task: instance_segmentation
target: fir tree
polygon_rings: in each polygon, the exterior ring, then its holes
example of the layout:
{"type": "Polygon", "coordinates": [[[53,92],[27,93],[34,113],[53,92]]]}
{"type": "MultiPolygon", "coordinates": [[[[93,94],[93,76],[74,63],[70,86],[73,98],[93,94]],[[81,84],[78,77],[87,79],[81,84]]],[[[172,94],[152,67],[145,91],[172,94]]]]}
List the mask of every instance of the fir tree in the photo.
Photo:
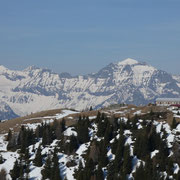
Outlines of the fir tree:
{"type": "Polygon", "coordinates": [[[60,126],[63,133],[66,129],[66,127],[65,120],[64,117],[60,123],[60,126]]]}
{"type": "Polygon", "coordinates": [[[57,155],[58,151],[57,153],[57,148],[55,148],[54,151],[52,161],[52,165],[53,163],[51,170],[51,180],[61,180],[60,172],[59,165],[59,161],[58,163],[59,159],[57,155]]]}
{"type": "Polygon", "coordinates": [[[98,165],[98,168],[96,174],[96,179],[99,180],[104,180],[104,176],[101,165],[98,165]]]}
{"type": "Polygon", "coordinates": [[[52,170],[51,171],[52,165],[51,167],[52,161],[50,155],[48,154],[44,167],[42,171],[41,170],[42,175],[42,179],[44,180],[49,178],[50,179],[52,175],[51,176],[52,170]]]}
{"type": "Polygon", "coordinates": [[[37,148],[36,155],[34,161],[33,161],[35,166],[41,167],[42,165],[42,157],[41,153],[42,149],[41,151],[41,145],[39,145],[38,150],[37,148]]]}
{"type": "Polygon", "coordinates": [[[20,176],[20,166],[18,160],[16,160],[14,164],[13,168],[10,172],[10,173],[12,180],[17,180],[20,176]]]}
{"type": "Polygon", "coordinates": [[[29,152],[29,148],[26,148],[24,158],[25,160],[29,160],[30,156],[29,152]]]}
{"type": "Polygon", "coordinates": [[[69,151],[70,154],[76,151],[78,148],[79,147],[77,139],[74,135],[71,135],[70,138],[69,149],[68,147],[69,151]]]}
{"type": "Polygon", "coordinates": [[[132,170],[132,157],[130,155],[130,146],[128,145],[126,146],[125,146],[123,158],[123,161],[122,172],[124,175],[125,176],[128,174],[130,174],[132,170]]]}
{"type": "Polygon", "coordinates": [[[4,159],[0,153],[0,164],[4,163],[5,160],[4,159]]]}
{"type": "Polygon", "coordinates": [[[119,172],[122,164],[124,151],[125,137],[123,134],[121,134],[119,140],[118,141],[118,145],[116,150],[114,164],[115,168],[115,172],[119,172]]]}
{"type": "Polygon", "coordinates": [[[85,143],[89,141],[89,133],[88,126],[88,122],[85,121],[85,118],[83,121],[81,117],[80,116],[76,127],[77,133],[78,134],[77,137],[79,141],[80,144],[85,143]]]}
{"type": "Polygon", "coordinates": [[[6,140],[9,141],[11,140],[12,136],[12,131],[13,130],[9,129],[8,135],[6,140]]]}
{"type": "Polygon", "coordinates": [[[145,180],[147,178],[145,174],[144,168],[142,162],[140,165],[136,170],[136,171],[133,176],[134,176],[134,180],[142,180],[140,179],[145,180]]]}
{"type": "Polygon", "coordinates": [[[172,129],[175,129],[177,125],[176,118],[174,116],[171,126],[172,129]]]}

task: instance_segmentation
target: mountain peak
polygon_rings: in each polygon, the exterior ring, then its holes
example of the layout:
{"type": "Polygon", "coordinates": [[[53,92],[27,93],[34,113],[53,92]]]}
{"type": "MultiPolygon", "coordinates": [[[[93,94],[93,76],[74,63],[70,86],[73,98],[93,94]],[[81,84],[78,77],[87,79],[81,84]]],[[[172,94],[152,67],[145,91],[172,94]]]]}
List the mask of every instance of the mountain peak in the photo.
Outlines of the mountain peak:
{"type": "Polygon", "coordinates": [[[1,65],[0,66],[0,72],[6,71],[7,69],[5,66],[1,65]]]}
{"type": "Polygon", "coordinates": [[[34,65],[33,65],[31,66],[30,66],[23,70],[26,71],[30,71],[38,69],[41,69],[39,68],[34,65]]]}
{"type": "Polygon", "coordinates": [[[118,62],[118,65],[132,65],[140,63],[139,62],[133,59],[129,58],[126,59],[122,61],[118,62]]]}

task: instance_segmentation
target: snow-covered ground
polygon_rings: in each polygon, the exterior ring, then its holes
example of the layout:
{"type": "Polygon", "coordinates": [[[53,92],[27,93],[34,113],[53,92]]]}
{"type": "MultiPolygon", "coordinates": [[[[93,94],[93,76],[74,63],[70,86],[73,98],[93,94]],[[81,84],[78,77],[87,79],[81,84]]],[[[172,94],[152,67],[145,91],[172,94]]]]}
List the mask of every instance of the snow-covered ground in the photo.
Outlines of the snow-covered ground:
{"type": "MultiPolygon", "coordinates": [[[[85,162],[83,156],[86,152],[90,146],[90,142],[87,143],[83,144],[79,147],[74,155],[69,155],[61,153],[58,153],[59,161],[59,166],[61,173],[62,177],[66,177],[69,180],[73,180],[75,179],[73,175],[80,162],[80,160],[84,166],[85,162]],[[66,164],[72,160],[75,160],[76,165],[72,167],[67,167],[66,164]]],[[[164,135],[162,129],[166,132],[166,138],[168,146],[171,149],[175,140],[180,142],[180,138],[178,139],[180,132],[180,123],[176,128],[172,130],[170,126],[165,122],[152,121],[156,128],[156,132],[160,134],[161,138],[164,135]]],[[[7,152],[7,142],[5,139],[5,135],[1,133],[0,138],[0,153],[6,161],[2,164],[0,164],[0,169],[5,168],[8,174],[13,167],[15,161],[19,156],[18,151],[12,152],[7,152]]],[[[132,178],[132,173],[134,173],[141,163],[146,163],[134,156],[133,147],[134,149],[134,141],[131,130],[124,130],[124,135],[126,138],[125,145],[130,145],[130,155],[133,156],[132,163],[132,172],[129,176],[129,180],[133,179],[132,178]]],[[[43,167],[35,167],[32,162],[30,165],[30,171],[29,175],[31,180],[41,180],[41,171],[43,167]]],[[[67,110],[63,110],[62,113],[57,114],[54,116],[49,116],[42,118],[48,120],[45,121],[50,123],[53,119],[60,119],[64,117],[70,116],[70,115],[78,112],[67,110]]],[[[104,138],[97,137],[97,125],[93,121],[91,124],[91,128],[89,128],[89,132],[90,140],[97,139],[95,140],[100,141],[104,138]]],[[[54,140],[49,146],[45,147],[42,151],[42,155],[46,154],[54,148],[58,142],[58,140],[54,140]]],[[[70,136],[72,135],[77,136],[77,133],[74,127],[68,127],[64,132],[64,136],[70,136]]],[[[109,148],[107,153],[107,157],[108,157],[110,161],[114,160],[115,156],[112,152],[111,148],[109,148]]],[[[179,165],[176,163],[174,163],[174,174],[178,173],[180,169],[179,165]]],[[[139,119],[137,125],[138,130],[143,128],[143,120],[139,119]]],[[[30,160],[33,160],[35,156],[32,151],[33,147],[32,144],[29,148],[31,156],[30,160]]],[[[159,150],[155,150],[150,154],[153,159],[159,152],[159,150]]],[[[35,124],[27,124],[27,126],[33,129],[37,128],[37,123],[35,124]]],[[[121,121],[127,124],[127,118],[123,117],[124,118],[119,118],[119,122],[121,121]]],[[[40,141],[35,144],[35,148],[39,148],[38,147],[41,142],[41,138],[40,141]]],[[[97,116],[92,116],[88,119],[95,119],[97,116]]],[[[117,134],[116,139],[120,139],[120,134],[117,134]]],[[[115,138],[110,141],[110,144],[114,142],[115,138]]],[[[7,179],[11,180],[9,173],[7,179]]],[[[104,169],[104,173],[106,174],[107,169],[104,169]]],[[[174,115],[178,113],[173,110],[174,115]]],[[[137,111],[139,115],[140,111],[137,111]]],[[[170,155],[172,155],[172,150],[170,155]]]]}

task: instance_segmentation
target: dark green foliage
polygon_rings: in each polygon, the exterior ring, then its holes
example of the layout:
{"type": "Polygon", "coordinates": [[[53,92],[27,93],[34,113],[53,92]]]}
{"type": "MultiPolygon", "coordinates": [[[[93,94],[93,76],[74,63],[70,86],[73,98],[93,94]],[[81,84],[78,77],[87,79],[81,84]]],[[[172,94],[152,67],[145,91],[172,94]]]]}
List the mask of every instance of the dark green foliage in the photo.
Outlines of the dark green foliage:
{"type": "Polygon", "coordinates": [[[73,135],[71,135],[70,138],[70,142],[68,146],[68,150],[70,154],[76,151],[78,148],[79,147],[77,138],[73,135]]]}
{"type": "Polygon", "coordinates": [[[123,159],[122,171],[121,171],[124,176],[126,176],[126,175],[131,173],[132,169],[132,157],[130,155],[130,148],[128,144],[126,147],[125,145],[123,159]]]}
{"type": "Polygon", "coordinates": [[[137,129],[137,125],[136,124],[138,123],[138,119],[139,119],[138,115],[136,114],[132,120],[132,129],[137,129]]]}
{"type": "Polygon", "coordinates": [[[29,148],[26,148],[25,152],[24,157],[25,160],[29,160],[30,156],[29,152],[29,148]]]}
{"type": "Polygon", "coordinates": [[[25,166],[25,179],[28,180],[29,180],[29,176],[30,168],[30,162],[31,161],[27,160],[25,166]]]}
{"type": "Polygon", "coordinates": [[[146,179],[146,176],[144,168],[142,162],[140,165],[136,170],[136,171],[133,176],[134,176],[134,180],[141,180],[142,178],[142,180],[146,179]]]}
{"type": "Polygon", "coordinates": [[[148,141],[148,136],[145,130],[144,129],[140,131],[139,131],[137,135],[137,138],[134,145],[134,154],[140,159],[144,159],[146,156],[147,155],[151,152],[149,152],[148,141]]]}
{"type": "Polygon", "coordinates": [[[101,141],[99,146],[100,150],[100,155],[98,161],[101,167],[106,167],[109,161],[108,162],[107,151],[107,147],[105,143],[105,141],[101,141]]]}
{"type": "Polygon", "coordinates": [[[49,179],[54,180],[61,180],[60,172],[59,165],[59,161],[58,163],[59,159],[57,154],[58,152],[56,148],[54,150],[52,161],[51,176],[51,178],[49,179]]]}
{"type": "Polygon", "coordinates": [[[96,172],[96,179],[99,180],[104,180],[104,175],[102,169],[103,168],[99,165],[98,164],[98,168],[96,172]]]}
{"type": "Polygon", "coordinates": [[[35,135],[32,129],[26,128],[23,126],[21,126],[21,129],[18,137],[18,141],[17,145],[20,146],[20,151],[21,153],[25,153],[26,149],[29,145],[32,145],[35,141],[35,135]]]}
{"type": "Polygon", "coordinates": [[[9,141],[11,140],[12,136],[12,131],[13,130],[9,129],[8,135],[6,140],[9,141]]]}
{"type": "Polygon", "coordinates": [[[20,170],[21,168],[19,163],[17,159],[14,164],[14,167],[13,168],[10,172],[10,173],[12,180],[17,180],[20,176],[20,170]]]}
{"type": "Polygon", "coordinates": [[[1,154],[0,157],[0,164],[4,163],[5,161],[3,157],[2,156],[1,154]]]}
{"type": "Polygon", "coordinates": [[[115,167],[115,171],[118,172],[119,172],[122,164],[123,158],[124,149],[125,139],[126,139],[124,135],[122,134],[120,134],[120,137],[118,141],[117,149],[116,150],[114,163],[115,167]]]}
{"type": "Polygon", "coordinates": [[[98,129],[97,134],[99,137],[103,137],[105,134],[106,129],[109,125],[109,121],[107,117],[106,118],[104,114],[101,114],[101,116],[98,122],[98,129]]]}
{"type": "Polygon", "coordinates": [[[171,126],[171,128],[174,129],[176,128],[177,124],[176,118],[174,116],[171,126]]]}
{"type": "Polygon", "coordinates": [[[89,179],[93,176],[94,176],[95,172],[94,171],[95,165],[92,159],[91,158],[87,160],[85,166],[85,167],[81,175],[80,176],[79,178],[78,176],[78,180],[80,180],[82,179],[80,178],[86,179],[88,180],[89,179]]]}
{"type": "Polygon", "coordinates": [[[48,145],[51,143],[52,143],[53,139],[55,138],[51,127],[48,123],[48,125],[46,124],[44,124],[43,133],[42,140],[42,144],[43,146],[48,145]]]}
{"type": "Polygon", "coordinates": [[[78,133],[77,137],[80,144],[85,143],[89,141],[89,131],[88,129],[89,123],[86,118],[86,121],[84,116],[83,118],[83,120],[80,116],[76,127],[77,135],[78,133]]]}
{"type": "Polygon", "coordinates": [[[37,148],[36,155],[34,161],[33,161],[35,166],[41,167],[42,165],[42,157],[41,153],[42,149],[41,151],[41,145],[39,145],[38,150],[37,148]]]}
{"type": "Polygon", "coordinates": [[[44,180],[48,178],[50,179],[52,175],[51,176],[52,170],[51,171],[52,167],[52,165],[51,167],[52,161],[50,155],[48,154],[44,167],[42,171],[41,170],[42,176],[42,180],[44,180]]]}
{"type": "Polygon", "coordinates": [[[93,109],[91,105],[89,111],[92,111],[93,109]]]}

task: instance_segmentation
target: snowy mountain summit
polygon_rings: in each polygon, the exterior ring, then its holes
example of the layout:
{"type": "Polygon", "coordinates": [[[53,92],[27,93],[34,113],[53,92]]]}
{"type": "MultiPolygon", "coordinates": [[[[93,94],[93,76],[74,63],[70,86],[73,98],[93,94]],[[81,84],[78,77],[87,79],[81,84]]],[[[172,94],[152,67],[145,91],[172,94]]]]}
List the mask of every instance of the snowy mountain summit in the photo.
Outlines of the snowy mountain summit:
{"type": "Polygon", "coordinates": [[[129,103],[138,105],[153,102],[158,97],[180,97],[180,86],[177,77],[171,75],[164,71],[155,68],[143,62],[142,62],[129,58],[116,63],[112,63],[101,69],[99,72],[88,75],[74,77],[67,73],[55,74],[51,70],[38,68],[34,66],[29,67],[22,71],[16,71],[10,70],[0,65],[0,104],[5,103],[12,112],[6,116],[7,112],[0,111],[3,116],[0,115],[0,120],[4,119],[5,116],[7,119],[11,118],[10,114],[16,115],[20,116],[43,110],[66,107],[81,110],[85,108],[89,108],[91,106],[98,109],[100,107],[118,103],[129,103]]]}
{"type": "Polygon", "coordinates": [[[138,64],[139,62],[133,59],[129,58],[128,58],[124,60],[119,62],[118,65],[128,65],[126,64],[131,65],[138,64]]]}

